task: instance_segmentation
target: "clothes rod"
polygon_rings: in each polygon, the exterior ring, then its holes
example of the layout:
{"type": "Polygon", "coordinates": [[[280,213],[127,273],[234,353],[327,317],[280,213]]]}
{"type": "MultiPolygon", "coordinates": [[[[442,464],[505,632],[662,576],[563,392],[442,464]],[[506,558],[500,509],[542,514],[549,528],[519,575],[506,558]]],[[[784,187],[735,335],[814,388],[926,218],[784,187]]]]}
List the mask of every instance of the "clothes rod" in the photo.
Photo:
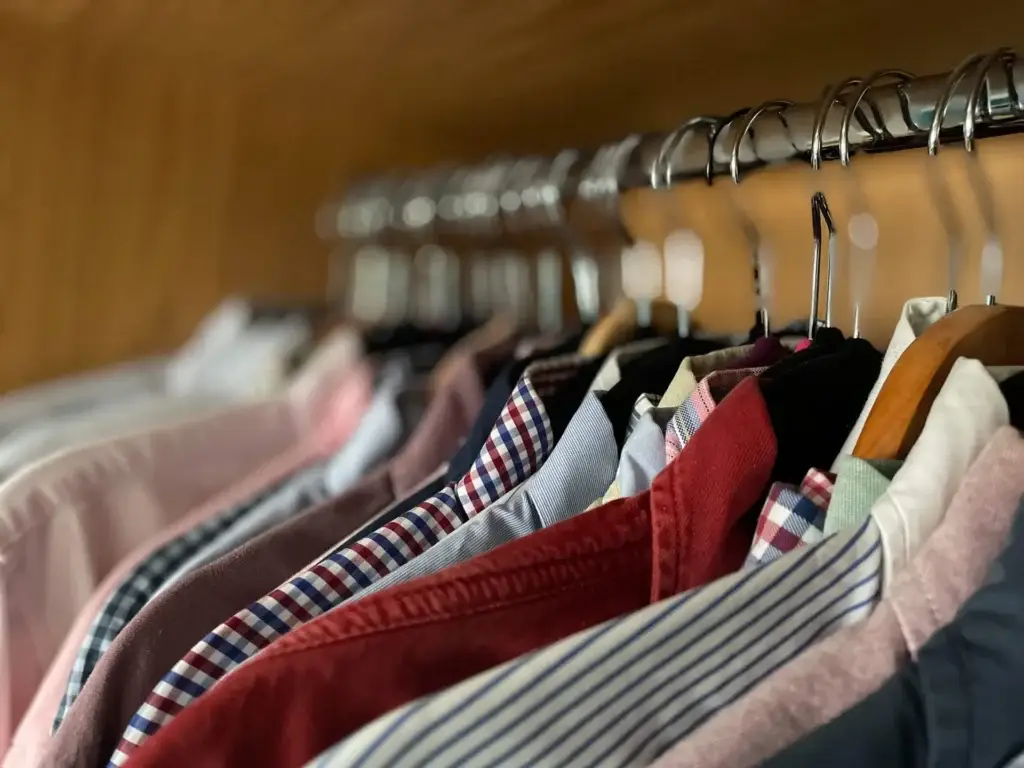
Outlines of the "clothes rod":
{"type": "MultiPolygon", "coordinates": [[[[426,230],[440,219],[475,232],[500,231],[498,217],[510,217],[503,199],[512,195],[517,217],[532,209],[531,220],[564,221],[565,207],[576,199],[615,213],[621,191],[652,186],[655,166],[673,132],[635,134],[588,152],[567,149],[554,158],[516,158],[505,155],[471,166],[436,167],[406,175],[390,174],[369,178],[349,188],[345,196],[322,206],[317,215],[317,232],[325,239],[374,238],[389,230],[412,232],[426,230]]],[[[925,146],[937,105],[946,91],[950,73],[873,84],[865,93],[847,131],[850,151],[883,152],[925,146]]],[[[742,175],[759,167],[810,157],[815,126],[828,91],[816,103],[786,104],[781,109],[764,111],[750,124],[739,147],[738,165],[742,175]]],[[[1024,102],[1017,85],[1024,82],[1024,62],[1008,51],[987,70],[987,86],[981,90],[976,115],[976,136],[988,136],[1024,129],[1024,102]]],[[[708,168],[708,130],[693,130],[662,163],[662,169],[669,168],[668,184],[706,176],[708,168]]],[[[942,138],[947,142],[961,141],[967,101],[979,72],[972,66],[953,90],[944,116],[942,138]]],[[[825,114],[821,135],[821,160],[830,161],[839,157],[841,125],[850,93],[844,90],[825,114]]],[[[712,176],[728,175],[735,134],[748,110],[739,110],[718,130],[713,147],[712,176]]]]}
{"type": "MultiPolygon", "coordinates": [[[[923,147],[938,104],[950,73],[914,78],[904,83],[891,82],[870,88],[861,103],[857,117],[850,123],[849,140],[851,151],[878,152],[923,147]]],[[[762,113],[746,133],[739,152],[740,168],[745,171],[798,158],[806,158],[810,155],[815,120],[822,105],[820,101],[762,113]]],[[[978,134],[987,136],[1024,128],[1024,103],[1017,85],[1024,82],[1024,62],[1014,59],[992,67],[988,74],[988,88],[982,92],[977,123],[978,134]]],[[[651,169],[669,133],[643,135],[632,154],[621,178],[620,189],[650,186],[651,169]]],[[[705,176],[708,150],[706,136],[695,130],[693,135],[678,147],[671,158],[672,183],[705,176]]],[[[943,123],[943,138],[951,141],[960,138],[974,72],[968,71],[954,90],[943,123]]],[[[822,159],[833,160],[839,157],[840,129],[845,104],[841,98],[829,111],[822,132],[822,159]]],[[[728,175],[735,132],[742,119],[740,114],[721,130],[715,141],[713,175],[728,175]]]]}

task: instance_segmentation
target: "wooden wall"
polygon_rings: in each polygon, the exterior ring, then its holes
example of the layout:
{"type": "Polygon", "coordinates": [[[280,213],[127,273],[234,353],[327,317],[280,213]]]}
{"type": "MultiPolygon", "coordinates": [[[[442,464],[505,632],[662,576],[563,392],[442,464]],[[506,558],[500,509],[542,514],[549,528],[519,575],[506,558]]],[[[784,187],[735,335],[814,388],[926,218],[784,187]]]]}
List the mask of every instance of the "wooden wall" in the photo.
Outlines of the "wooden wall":
{"type": "Polygon", "coordinates": [[[521,0],[510,2],[391,0],[190,0],[0,0],[0,391],[56,375],[172,347],[185,338],[201,315],[231,291],[273,296],[317,296],[323,292],[327,248],[312,234],[316,205],[355,175],[382,168],[417,166],[445,159],[475,160],[497,150],[550,152],[569,144],[589,145],[639,129],[664,129],[700,111],[722,112],[771,96],[811,99],[831,80],[884,65],[939,72],[973,50],[1014,42],[1006,34],[1024,20],[1024,7],[991,0],[896,5],[880,0],[835,4],[797,0],[746,0],[730,3],[695,0],[521,0]]]}

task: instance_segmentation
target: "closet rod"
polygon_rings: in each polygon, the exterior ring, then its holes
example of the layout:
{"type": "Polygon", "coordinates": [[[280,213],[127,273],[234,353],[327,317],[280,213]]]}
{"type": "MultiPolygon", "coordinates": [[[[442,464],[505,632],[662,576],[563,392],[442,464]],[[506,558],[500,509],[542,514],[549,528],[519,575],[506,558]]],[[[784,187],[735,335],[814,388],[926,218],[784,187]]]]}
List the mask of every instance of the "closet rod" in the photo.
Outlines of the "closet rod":
{"type": "MultiPolygon", "coordinates": [[[[891,151],[925,146],[937,103],[943,95],[950,72],[869,87],[849,130],[850,149],[872,152],[891,151]]],[[[810,156],[814,124],[823,100],[811,103],[797,104],[761,114],[747,132],[739,151],[740,167],[744,170],[810,156]]],[[[1009,53],[988,75],[988,88],[982,91],[977,114],[977,134],[988,136],[1024,128],[1024,101],[1017,85],[1024,82],[1024,63],[1009,53]]],[[[635,188],[649,185],[651,167],[662,145],[671,133],[646,135],[632,157],[622,180],[622,187],[635,188]]],[[[672,158],[673,181],[705,176],[708,144],[695,138],[678,147],[672,158]]],[[[976,72],[969,70],[953,90],[943,123],[943,133],[959,138],[966,113],[966,104],[976,72]]],[[[735,134],[743,115],[740,111],[721,131],[715,140],[713,174],[729,175],[730,156],[735,134]]],[[[829,111],[822,133],[822,158],[831,161],[839,158],[840,129],[845,103],[838,101],[829,111]]]]}
{"type": "MultiPolygon", "coordinates": [[[[501,208],[499,202],[505,192],[532,190],[540,202],[537,207],[556,220],[574,198],[615,207],[621,190],[652,186],[652,170],[673,132],[635,134],[590,152],[567,149],[552,159],[500,157],[467,167],[444,166],[405,175],[390,173],[368,178],[349,188],[345,196],[323,205],[317,215],[317,230],[325,239],[372,237],[387,229],[417,230],[430,225],[436,215],[444,218],[444,200],[458,200],[461,212],[452,217],[479,227],[481,221],[493,223],[501,208]],[[478,207],[482,213],[467,213],[478,207]]],[[[850,151],[884,152],[925,146],[937,104],[943,99],[951,73],[883,81],[866,91],[847,133],[850,151]]],[[[740,171],[810,156],[815,123],[832,88],[815,103],[771,102],[782,108],[763,111],[747,129],[738,152],[740,171]]],[[[987,72],[987,88],[982,89],[976,113],[976,136],[990,136],[1024,129],[1024,101],[1017,85],[1024,82],[1024,64],[1008,49],[987,72]]],[[[708,146],[705,134],[680,143],[671,155],[672,183],[704,176],[707,170],[708,146]]],[[[969,67],[951,93],[943,122],[943,134],[960,140],[968,98],[977,74],[976,67],[969,67]]],[[[845,100],[859,83],[850,80],[850,89],[841,92],[823,120],[821,160],[838,159],[845,100]]],[[[748,109],[735,112],[716,134],[713,150],[712,176],[729,174],[734,137],[748,109]]],[[[528,197],[519,195],[525,205],[528,197]]]]}

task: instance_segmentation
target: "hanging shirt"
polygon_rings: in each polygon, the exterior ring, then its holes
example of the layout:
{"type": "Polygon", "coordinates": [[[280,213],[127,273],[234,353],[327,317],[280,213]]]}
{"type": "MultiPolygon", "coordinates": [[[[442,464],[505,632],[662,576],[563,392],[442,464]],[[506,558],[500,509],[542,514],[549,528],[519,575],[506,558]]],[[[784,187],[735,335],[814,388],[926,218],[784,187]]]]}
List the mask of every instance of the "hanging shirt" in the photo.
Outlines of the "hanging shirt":
{"type": "MultiPolygon", "coordinates": [[[[209,629],[259,598],[317,558],[334,543],[348,539],[381,510],[404,502],[426,482],[432,482],[439,457],[452,456],[463,437],[472,432],[478,413],[492,425],[516,381],[506,383],[500,375],[493,388],[496,405],[485,405],[483,355],[468,350],[452,353],[446,387],[436,391],[424,417],[409,440],[392,460],[369,475],[349,492],[305,512],[191,574],[146,605],[113,642],[98,664],[57,733],[46,744],[23,738],[21,727],[8,758],[13,759],[15,751],[25,756],[17,765],[66,765],[79,759],[92,766],[105,763],[116,747],[126,725],[160,679],[209,629]],[[47,754],[41,762],[35,757],[45,744],[47,754]]],[[[53,705],[36,716],[45,740],[60,691],[53,705]]],[[[477,444],[476,451],[487,436],[485,431],[477,444]]]]}
{"type": "MultiPolygon", "coordinates": [[[[762,763],[773,768],[826,765],[831,766],[899,765],[914,768],[987,768],[1006,765],[1020,754],[1024,738],[1020,714],[1024,706],[1024,656],[1020,640],[1024,632],[1024,512],[1018,509],[1009,541],[989,570],[981,587],[967,600],[951,623],[940,629],[919,649],[914,663],[907,664],[861,702],[791,747],[762,763]]],[[[1014,465],[1006,465],[1003,470],[1020,475],[1019,457],[1014,465]]],[[[949,581],[936,571],[943,587],[949,581]]],[[[978,546],[961,541],[959,548],[978,546]]],[[[951,565],[944,562],[939,571],[951,565]]]]}
{"type": "Polygon", "coordinates": [[[903,464],[903,460],[866,460],[851,456],[840,456],[835,464],[836,470],[836,480],[823,529],[824,535],[828,536],[848,528],[860,526],[867,517],[872,506],[885,492],[896,473],[903,464]]]}
{"type": "Polygon", "coordinates": [[[665,432],[666,462],[670,463],[678,456],[684,446],[707,419],[716,407],[737,385],[748,377],[760,375],[767,369],[763,367],[715,371],[704,377],[690,395],[676,411],[667,426],[665,432]]]}
{"type": "Polygon", "coordinates": [[[592,496],[606,486],[615,469],[617,459],[614,439],[607,416],[596,397],[588,395],[544,465],[535,474],[504,497],[470,520],[429,550],[361,592],[359,599],[425,575],[436,573],[536,531],[554,525],[583,511],[592,496]]]}
{"type": "Polygon", "coordinates": [[[834,477],[812,468],[798,486],[786,483],[774,483],[762,509],[745,567],[755,567],[769,563],[800,547],[816,543],[822,540],[825,520],[834,487],[834,477]]]}
{"type": "MultiPolygon", "coordinates": [[[[147,358],[38,384],[0,396],[0,438],[25,425],[59,422],[61,418],[97,410],[112,405],[187,396],[208,391],[204,375],[216,361],[220,353],[243,337],[253,318],[247,302],[229,297],[203,319],[189,340],[173,356],[147,358]],[[187,380],[182,380],[180,374],[184,369],[193,372],[187,380]]],[[[284,384],[280,368],[267,365],[263,370],[271,377],[257,383],[256,392],[274,391],[284,384]]],[[[238,393],[243,382],[236,380],[231,390],[238,393]]],[[[253,392],[252,383],[246,392],[253,392]]],[[[282,357],[289,353],[281,350],[282,357]]]]}
{"type": "MultiPolygon", "coordinates": [[[[80,617],[96,589],[117,568],[132,567],[147,556],[170,526],[195,523],[214,510],[202,504],[293,450],[300,451],[304,460],[331,447],[325,440],[345,431],[359,415],[348,409],[343,383],[351,376],[361,351],[357,337],[342,331],[324,345],[282,396],[239,406],[172,426],[73,449],[24,469],[0,487],[0,641],[0,752],[5,751],[16,725],[73,626],[80,644],[92,616],[80,617]]],[[[219,499],[219,509],[237,501],[230,493],[219,499]]],[[[61,697],[58,692],[47,718],[51,719],[61,697]]]]}
{"type": "MultiPolygon", "coordinates": [[[[762,394],[757,379],[749,379],[737,388],[694,437],[682,455],[657,478],[649,493],[612,503],[442,572],[380,593],[330,613],[282,641],[224,681],[132,757],[138,766],[244,764],[257,759],[274,764],[295,764],[311,758],[333,740],[420,693],[441,689],[475,672],[563,638],[574,631],[620,615],[735,570],[743,563],[752,533],[751,508],[757,509],[777,456],[772,426],[776,419],[792,421],[793,413],[770,412],[765,403],[779,401],[776,392],[762,394]],[[360,691],[359,696],[338,696],[347,689],[360,691]]],[[[843,353],[796,372],[788,380],[803,408],[831,402],[833,407],[812,425],[816,433],[829,421],[835,434],[816,443],[836,451],[877,374],[877,354],[864,343],[854,344],[843,353]],[[821,384],[827,377],[849,397],[821,384]]],[[[791,463],[802,463],[818,448],[790,430],[785,447],[791,463]]]]}
{"type": "MultiPolygon", "coordinates": [[[[324,501],[328,496],[324,475],[326,467],[314,467],[311,474],[300,472],[301,487],[296,487],[294,472],[263,489],[254,497],[245,496],[243,500],[195,525],[154,550],[115,587],[97,613],[79,648],[68,678],[67,687],[56,714],[52,730],[57,731],[68,709],[74,702],[99,659],[119,633],[166,581],[199,552],[242,523],[261,507],[285,508],[297,511],[296,502],[305,506],[324,501]]],[[[379,410],[383,407],[386,412],[397,396],[397,389],[410,373],[409,364],[387,363],[381,374],[384,393],[375,399],[379,410]]],[[[364,378],[355,388],[350,382],[348,389],[352,395],[352,403],[343,407],[352,409],[354,418],[346,424],[346,431],[336,436],[335,445],[345,443],[357,424],[365,420],[368,400],[368,380],[364,378]]]]}
{"type": "Polygon", "coordinates": [[[648,489],[653,480],[665,467],[664,427],[673,414],[673,409],[654,407],[650,395],[644,395],[638,401],[632,421],[636,422],[623,447],[615,474],[615,478],[601,497],[590,506],[595,507],[617,498],[633,495],[648,489]]]}
{"type": "Polygon", "coordinates": [[[356,485],[369,470],[376,466],[399,446],[405,431],[405,422],[399,406],[399,397],[410,381],[411,370],[406,359],[402,357],[385,364],[371,402],[351,436],[332,457],[293,476],[272,492],[253,500],[251,506],[217,535],[204,543],[159,585],[155,595],[165,590],[189,573],[228,553],[297,512],[343,494],[356,485]]]}
{"type": "MultiPolygon", "coordinates": [[[[756,569],[746,570],[575,636],[388,714],[316,760],[320,768],[357,764],[364,766],[447,765],[645,765],[717,712],[726,711],[762,680],[838,629],[864,620],[889,581],[882,572],[898,569],[931,533],[957,489],[966,470],[1006,420],[1006,408],[994,382],[976,361],[960,361],[953,369],[906,464],[866,523],[756,569]],[[922,496],[923,480],[933,479],[922,496]]],[[[733,399],[753,383],[743,382],[712,416],[677,460],[682,461],[733,399]]],[[[814,765],[832,765],[823,751],[814,765]]],[[[743,730],[732,730],[732,739],[742,739],[743,730]]],[[[832,443],[836,451],[845,434],[832,443]]]]}
{"type": "Polygon", "coordinates": [[[543,397],[553,398],[560,385],[583,374],[588,385],[598,366],[575,355],[536,363],[527,369],[470,471],[436,496],[365,538],[325,558],[220,625],[200,641],[164,677],[130,723],[110,763],[121,766],[134,750],[225,675],[279,637],[319,616],[417,556],[536,471],[552,448],[555,437],[543,397]]]}
{"type": "MultiPolygon", "coordinates": [[[[946,314],[946,299],[942,297],[913,298],[905,303],[883,359],[880,375],[868,398],[862,411],[841,450],[840,456],[852,454],[872,408],[888,376],[905,350],[923,333],[946,314]]],[[[832,471],[837,470],[837,464],[832,471]]]]}
{"type": "Polygon", "coordinates": [[[621,452],[615,479],[602,496],[591,505],[594,506],[647,490],[654,476],[664,468],[666,461],[664,437],[667,420],[686,401],[697,387],[699,380],[715,370],[743,366],[743,362],[752,356],[766,363],[773,354],[762,344],[758,353],[758,344],[737,347],[731,347],[685,358],[666,388],[663,396],[649,393],[638,399],[631,417],[628,437],[621,452]]]}
{"type": "Polygon", "coordinates": [[[272,396],[286,384],[288,365],[294,355],[309,339],[310,331],[303,322],[295,321],[242,328],[230,336],[204,329],[166,366],[163,386],[158,391],[113,394],[83,409],[73,409],[16,425],[0,439],[0,479],[9,477],[19,469],[59,451],[208,414],[232,405],[272,396]],[[192,375],[184,379],[180,374],[187,367],[192,375]]]}
{"type": "Polygon", "coordinates": [[[1024,486],[1024,441],[1012,427],[1000,428],[967,473],[942,521],[904,570],[897,574],[887,596],[864,622],[836,633],[782,668],[675,747],[659,761],[656,768],[716,768],[740,768],[762,764],[764,760],[834,718],[869,695],[918,653],[924,643],[953,618],[965,601],[981,584],[988,569],[1005,545],[1024,486]]]}

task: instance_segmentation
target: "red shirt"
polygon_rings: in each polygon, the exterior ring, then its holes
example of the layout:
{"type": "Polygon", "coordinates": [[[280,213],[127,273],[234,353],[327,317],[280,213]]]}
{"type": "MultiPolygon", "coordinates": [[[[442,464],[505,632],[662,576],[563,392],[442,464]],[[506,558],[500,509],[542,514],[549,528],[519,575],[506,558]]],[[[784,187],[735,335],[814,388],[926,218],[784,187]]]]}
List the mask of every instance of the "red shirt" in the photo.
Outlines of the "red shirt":
{"type": "Polygon", "coordinates": [[[741,383],[711,415],[678,457],[656,478],[649,492],[612,502],[441,572],[396,586],[326,614],[283,637],[219,683],[141,747],[129,761],[129,768],[238,765],[301,766],[331,745],[388,711],[572,634],[738,570],[747,555],[756,522],[756,507],[769,482],[778,447],[756,379],[741,383]]]}

